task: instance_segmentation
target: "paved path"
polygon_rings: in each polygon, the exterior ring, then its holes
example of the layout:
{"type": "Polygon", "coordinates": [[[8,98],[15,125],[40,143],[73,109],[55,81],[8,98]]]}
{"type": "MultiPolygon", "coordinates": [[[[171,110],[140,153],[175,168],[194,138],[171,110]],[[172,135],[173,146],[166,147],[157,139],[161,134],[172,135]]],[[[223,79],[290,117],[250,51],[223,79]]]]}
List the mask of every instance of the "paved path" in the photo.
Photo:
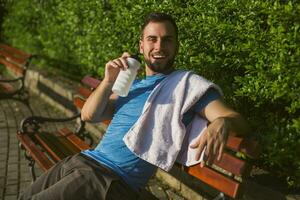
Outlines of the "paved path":
{"type": "MultiPolygon", "coordinates": [[[[25,105],[20,102],[13,100],[0,100],[0,199],[7,200],[15,200],[18,196],[31,182],[31,178],[27,164],[28,163],[23,154],[18,145],[18,141],[16,137],[16,132],[22,119],[27,116],[30,116],[30,111],[25,105]]],[[[184,198],[179,195],[173,190],[156,179],[150,179],[147,189],[149,191],[158,199],[166,200],[173,199],[183,200],[184,198]]],[[[31,95],[30,103],[35,115],[40,115],[44,116],[55,117],[64,115],[53,107],[44,102],[43,100],[36,96],[31,95]]],[[[41,174],[41,170],[36,167],[37,176],[41,174]]],[[[72,126],[75,124],[68,124],[68,126],[72,126]]],[[[56,128],[52,126],[50,129],[56,128]]]]}

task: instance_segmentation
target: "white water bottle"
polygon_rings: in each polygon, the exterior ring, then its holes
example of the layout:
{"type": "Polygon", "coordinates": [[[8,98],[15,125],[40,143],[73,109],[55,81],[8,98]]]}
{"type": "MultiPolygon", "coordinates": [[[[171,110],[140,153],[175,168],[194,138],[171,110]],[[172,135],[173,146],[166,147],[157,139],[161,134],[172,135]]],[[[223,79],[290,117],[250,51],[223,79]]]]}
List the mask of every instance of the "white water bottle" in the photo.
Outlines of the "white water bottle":
{"type": "Polygon", "coordinates": [[[128,69],[120,71],[116,80],[113,86],[112,91],[118,95],[124,97],[126,97],[128,94],[130,88],[137,74],[137,72],[140,67],[141,63],[139,58],[137,55],[133,55],[127,58],[128,69]]]}

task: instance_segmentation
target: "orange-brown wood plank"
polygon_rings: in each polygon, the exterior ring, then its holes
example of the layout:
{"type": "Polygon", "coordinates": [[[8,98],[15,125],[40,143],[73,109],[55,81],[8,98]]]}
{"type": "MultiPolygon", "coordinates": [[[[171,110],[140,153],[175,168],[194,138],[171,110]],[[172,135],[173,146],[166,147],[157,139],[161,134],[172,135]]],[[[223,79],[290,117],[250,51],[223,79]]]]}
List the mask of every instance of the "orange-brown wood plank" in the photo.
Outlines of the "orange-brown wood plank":
{"type": "Polygon", "coordinates": [[[51,157],[52,158],[56,161],[61,161],[64,156],[59,153],[57,153],[56,149],[52,149],[54,148],[49,145],[49,139],[47,142],[41,137],[39,133],[38,133],[34,135],[35,137],[43,148],[44,148],[51,157]]]}
{"type": "Polygon", "coordinates": [[[0,49],[3,49],[10,52],[14,54],[17,54],[25,58],[27,58],[31,57],[31,54],[29,54],[25,52],[15,48],[7,45],[5,44],[0,44],[0,49]]]}
{"type": "Polygon", "coordinates": [[[18,139],[24,147],[30,154],[32,157],[37,163],[41,168],[44,171],[46,171],[51,168],[54,164],[51,160],[47,158],[44,154],[36,145],[27,134],[17,134],[17,137],[18,139]]]}
{"type": "Polygon", "coordinates": [[[249,139],[232,136],[229,136],[226,145],[226,147],[234,151],[240,151],[244,153],[248,156],[252,158],[256,158],[257,157],[259,153],[258,142],[249,139]]]}
{"type": "Polygon", "coordinates": [[[74,133],[67,128],[62,129],[58,130],[53,138],[55,138],[56,141],[54,141],[57,148],[60,151],[64,153],[64,156],[73,155],[80,152],[80,149],[75,146],[67,137],[70,135],[74,135],[74,133]],[[64,129],[66,133],[67,132],[68,135],[66,135],[62,134],[62,132],[64,129]]]}
{"type": "Polygon", "coordinates": [[[85,150],[90,148],[90,146],[86,143],[73,133],[67,128],[62,128],[64,129],[60,129],[59,132],[62,135],[66,136],[67,139],[80,150],[85,150]]]}
{"type": "MultiPolygon", "coordinates": [[[[35,134],[36,138],[46,151],[54,160],[59,161],[68,156],[73,155],[80,152],[81,150],[68,139],[67,136],[62,135],[60,131],[55,133],[39,133],[35,134]]],[[[74,136],[74,133],[70,134],[74,136]]]]}
{"type": "Polygon", "coordinates": [[[74,97],[73,102],[76,107],[80,109],[82,109],[83,105],[84,105],[85,101],[79,97],[74,97]]]}
{"type": "Polygon", "coordinates": [[[222,155],[221,161],[220,159],[219,162],[216,158],[213,163],[219,167],[235,175],[240,176],[242,175],[246,168],[246,162],[228,153],[224,152],[222,155]]]}
{"type": "Polygon", "coordinates": [[[200,165],[196,165],[191,167],[186,168],[186,171],[191,175],[198,178],[199,179],[209,185],[213,187],[227,195],[233,198],[237,196],[239,188],[240,188],[240,183],[236,181],[226,177],[224,175],[220,174],[212,169],[205,167],[201,168],[200,165]]]}
{"type": "Polygon", "coordinates": [[[100,83],[100,80],[94,78],[90,76],[85,76],[81,81],[82,83],[92,88],[96,88],[100,83]]]}
{"type": "Polygon", "coordinates": [[[2,50],[0,50],[0,55],[3,55],[8,61],[12,61],[16,63],[21,65],[25,65],[27,63],[27,59],[16,57],[13,55],[6,52],[2,50]]]}
{"type": "Polygon", "coordinates": [[[87,98],[89,97],[92,92],[92,91],[86,88],[82,87],[81,86],[78,90],[78,92],[82,97],[87,98]]]}
{"type": "Polygon", "coordinates": [[[0,59],[0,63],[1,63],[10,68],[15,72],[19,74],[23,74],[24,70],[22,67],[18,66],[15,64],[8,61],[4,59],[0,59]]]}

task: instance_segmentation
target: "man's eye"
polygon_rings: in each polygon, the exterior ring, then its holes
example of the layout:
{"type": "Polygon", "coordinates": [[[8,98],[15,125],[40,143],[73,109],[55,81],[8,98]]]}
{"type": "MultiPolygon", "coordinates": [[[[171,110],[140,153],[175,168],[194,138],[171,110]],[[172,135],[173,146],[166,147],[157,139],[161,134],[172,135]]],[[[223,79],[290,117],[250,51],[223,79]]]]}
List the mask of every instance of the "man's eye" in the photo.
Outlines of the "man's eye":
{"type": "Polygon", "coordinates": [[[149,41],[153,42],[156,41],[156,38],[152,37],[149,37],[148,40],[149,41]]]}

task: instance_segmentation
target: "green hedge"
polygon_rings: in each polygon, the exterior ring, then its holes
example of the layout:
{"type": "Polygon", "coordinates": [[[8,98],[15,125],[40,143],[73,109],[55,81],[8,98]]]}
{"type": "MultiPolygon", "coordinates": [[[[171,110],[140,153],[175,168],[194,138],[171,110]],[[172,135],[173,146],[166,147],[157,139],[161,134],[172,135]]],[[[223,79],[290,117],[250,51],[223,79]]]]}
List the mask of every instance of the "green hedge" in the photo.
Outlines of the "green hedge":
{"type": "Polygon", "coordinates": [[[8,8],[7,1],[8,0],[0,0],[0,43],[2,38],[2,37],[1,35],[3,31],[2,30],[2,26],[1,26],[3,22],[4,18],[5,14],[6,16],[7,10],[7,6],[8,8]]]}
{"type": "Polygon", "coordinates": [[[262,143],[262,153],[259,165],[286,179],[289,184],[294,187],[300,187],[300,126],[299,107],[300,91],[299,87],[300,77],[299,65],[300,61],[300,5],[299,1],[291,1],[223,0],[171,0],[167,1],[149,0],[144,2],[108,0],[100,1],[92,0],[86,1],[60,0],[45,1],[19,0],[14,3],[3,25],[5,38],[7,42],[41,56],[45,61],[38,63],[47,67],[53,66],[62,70],[67,74],[82,76],[86,74],[96,74],[103,75],[104,66],[107,61],[118,56],[124,51],[136,52],[138,47],[139,32],[143,14],[152,11],[164,11],[173,15],[179,24],[180,50],[176,63],[178,68],[190,69],[216,82],[223,88],[227,102],[246,116],[262,143]]]}

